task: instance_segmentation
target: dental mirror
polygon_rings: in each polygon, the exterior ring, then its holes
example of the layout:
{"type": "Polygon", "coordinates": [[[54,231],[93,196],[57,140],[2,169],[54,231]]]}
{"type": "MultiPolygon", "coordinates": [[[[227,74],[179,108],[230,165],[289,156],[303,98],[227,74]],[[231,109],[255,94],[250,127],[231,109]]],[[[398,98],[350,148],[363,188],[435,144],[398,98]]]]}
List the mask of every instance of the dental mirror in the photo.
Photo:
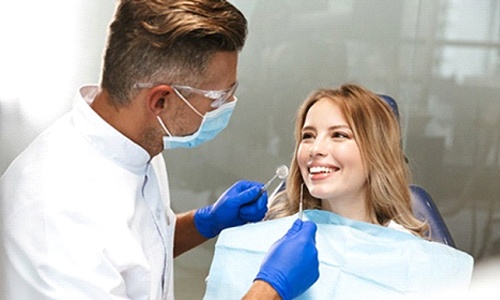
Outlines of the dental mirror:
{"type": "Polygon", "coordinates": [[[275,175],[262,187],[259,193],[255,199],[258,199],[269,187],[273,181],[277,178],[284,180],[288,176],[289,170],[287,166],[285,165],[281,165],[276,168],[276,170],[275,175]]]}

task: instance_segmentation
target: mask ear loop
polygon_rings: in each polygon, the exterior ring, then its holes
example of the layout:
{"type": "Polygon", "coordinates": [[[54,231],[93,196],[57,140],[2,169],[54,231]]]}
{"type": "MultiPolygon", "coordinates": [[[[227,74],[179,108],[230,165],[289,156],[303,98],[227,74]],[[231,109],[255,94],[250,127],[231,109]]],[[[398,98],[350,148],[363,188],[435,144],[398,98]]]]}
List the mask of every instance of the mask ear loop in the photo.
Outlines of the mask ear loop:
{"type": "Polygon", "coordinates": [[[299,207],[298,218],[301,220],[303,220],[303,189],[304,183],[302,183],[300,188],[300,192],[299,207]]]}
{"type": "Polygon", "coordinates": [[[189,102],[176,88],[173,88],[174,91],[185,103],[186,104],[198,115],[202,118],[204,118],[204,116],[190,103],[189,102]]]}
{"type": "Polygon", "coordinates": [[[172,135],[167,128],[159,116],[156,116],[156,117],[159,122],[161,126],[167,134],[171,137],[172,137],[172,135]]]}

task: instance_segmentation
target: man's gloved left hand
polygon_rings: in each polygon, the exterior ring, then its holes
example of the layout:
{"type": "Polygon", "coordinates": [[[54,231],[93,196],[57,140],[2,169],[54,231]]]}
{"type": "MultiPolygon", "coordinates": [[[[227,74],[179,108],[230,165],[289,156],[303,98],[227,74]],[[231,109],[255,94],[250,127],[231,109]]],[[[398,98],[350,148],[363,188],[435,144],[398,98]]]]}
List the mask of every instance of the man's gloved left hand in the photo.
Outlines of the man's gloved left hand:
{"type": "Polygon", "coordinates": [[[223,229],[241,225],[250,222],[256,222],[262,220],[267,210],[267,192],[265,192],[255,201],[253,201],[264,184],[242,180],[237,182],[225,192],[214,204],[201,208],[195,212],[194,221],[196,227],[200,234],[207,238],[212,238],[219,234],[223,229]]]}

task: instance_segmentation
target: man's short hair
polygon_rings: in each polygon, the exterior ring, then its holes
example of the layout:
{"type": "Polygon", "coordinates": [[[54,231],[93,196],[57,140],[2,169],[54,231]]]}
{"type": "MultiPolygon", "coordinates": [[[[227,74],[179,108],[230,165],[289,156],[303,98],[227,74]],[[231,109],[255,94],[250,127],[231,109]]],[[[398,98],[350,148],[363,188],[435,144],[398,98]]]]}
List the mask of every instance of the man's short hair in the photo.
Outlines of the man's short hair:
{"type": "Polygon", "coordinates": [[[173,84],[195,84],[202,79],[206,66],[215,52],[224,51],[240,51],[243,47],[247,34],[247,21],[242,13],[230,3],[224,0],[121,0],[118,4],[114,19],[110,26],[102,73],[101,87],[109,92],[111,99],[116,106],[125,105],[130,101],[133,85],[137,82],[163,82],[173,84]]]}

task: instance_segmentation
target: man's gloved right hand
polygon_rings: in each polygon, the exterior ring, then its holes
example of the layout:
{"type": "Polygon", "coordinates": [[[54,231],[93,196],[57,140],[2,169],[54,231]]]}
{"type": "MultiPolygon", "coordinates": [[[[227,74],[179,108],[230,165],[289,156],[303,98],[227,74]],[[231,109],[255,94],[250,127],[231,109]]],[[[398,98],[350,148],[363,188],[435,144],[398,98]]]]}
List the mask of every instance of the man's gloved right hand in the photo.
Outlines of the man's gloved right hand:
{"type": "Polygon", "coordinates": [[[264,259],[259,272],[254,280],[262,280],[270,284],[278,293],[282,299],[287,300],[297,297],[306,291],[319,277],[319,268],[318,253],[315,244],[315,237],[317,226],[313,222],[297,219],[289,230],[283,237],[273,244],[264,259]]]}

